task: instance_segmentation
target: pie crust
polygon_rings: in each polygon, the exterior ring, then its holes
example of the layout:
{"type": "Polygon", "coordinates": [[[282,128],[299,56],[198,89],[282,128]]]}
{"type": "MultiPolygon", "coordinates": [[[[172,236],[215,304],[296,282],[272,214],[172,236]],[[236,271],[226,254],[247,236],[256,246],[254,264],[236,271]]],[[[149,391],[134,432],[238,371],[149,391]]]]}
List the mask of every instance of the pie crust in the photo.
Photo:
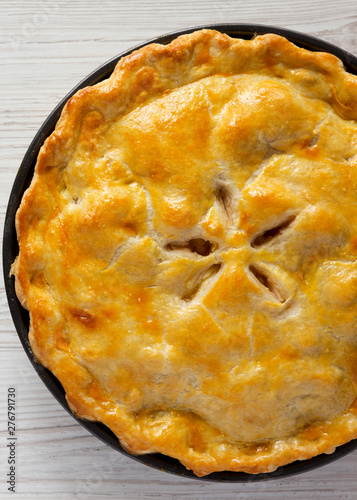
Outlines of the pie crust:
{"type": "Polygon", "coordinates": [[[302,50],[280,36],[269,34],[249,40],[235,39],[210,29],[179,37],[168,45],[150,44],[119,61],[110,79],[79,91],[67,103],[55,129],[41,149],[31,185],[24,195],[15,220],[20,251],[12,269],[20,302],[30,313],[29,339],[36,358],[56,376],[63,385],[70,408],[78,417],[102,422],[116,434],[124,448],[135,455],[159,452],[176,458],[199,476],[224,470],[252,473],[269,472],[287,463],[334,451],[335,447],[357,437],[357,122],[357,77],[347,73],[336,56],[302,50]]]}

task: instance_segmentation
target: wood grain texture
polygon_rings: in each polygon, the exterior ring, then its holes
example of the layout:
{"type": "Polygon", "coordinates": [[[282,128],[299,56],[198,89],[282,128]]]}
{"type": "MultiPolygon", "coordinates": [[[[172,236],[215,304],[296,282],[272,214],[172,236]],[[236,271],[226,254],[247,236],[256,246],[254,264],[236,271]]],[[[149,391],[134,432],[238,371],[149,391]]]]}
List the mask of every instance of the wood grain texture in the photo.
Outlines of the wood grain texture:
{"type": "MultiPolygon", "coordinates": [[[[228,22],[266,24],[293,29],[317,36],[357,55],[357,5],[355,0],[327,0],[323,2],[311,0],[255,0],[251,1],[169,0],[120,1],[102,0],[19,0],[15,2],[0,1],[0,70],[1,78],[0,107],[0,216],[3,223],[9,195],[15,176],[26,150],[39,127],[53,108],[81,79],[109,59],[130,47],[161,34],[187,27],[212,23],[228,22]]],[[[121,455],[90,435],[63,410],[41,382],[24,353],[15,331],[8,308],[3,284],[0,289],[0,444],[0,498],[83,499],[113,498],[118,499],[236,499],[240,500],[325,499],[355,499],[357,488],[357,451],[321,469],[287,479],[249,484],[218,484],[180,478],[151,469],[121,455]],[[6,475],[8,471],[6,443],[7,433],[6,397],[8,386],[15,386],[18,394],[17,405],[18,444],[17,449],[17,487],[14,495],[7,492],[6,475]]]]}

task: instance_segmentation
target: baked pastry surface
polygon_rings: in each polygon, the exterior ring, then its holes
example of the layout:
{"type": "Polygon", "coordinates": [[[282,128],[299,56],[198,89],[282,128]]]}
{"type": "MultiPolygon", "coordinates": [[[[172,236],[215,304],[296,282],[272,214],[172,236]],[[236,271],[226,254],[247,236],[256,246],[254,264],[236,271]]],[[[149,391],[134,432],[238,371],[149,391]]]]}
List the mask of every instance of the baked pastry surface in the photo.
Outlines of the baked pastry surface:
{"type": "Polygon", "coordinates": [[[176,458],[200,476],[216,471],[268,472],[292,461],[333,452],[335,447],[357,437],[357,193],[357,77],[345,72],[342,63],[332,55],[306,51],[275,35],[259,36],[250,41],[231,38],[209,29],[180,37],[168,45],[149,45],[121,60],[109,80],[79,91],[66,105],[57,126],[40,151],[32,183],[23,198],[16,220],[20,253],[13,266],[17,293],[22,305],[30,311],[30,344],[37,359],[61,380],[70,407],[79,417],[104,422],[118,437],[122,445],[133,454],[160,452],[176,458]]]}

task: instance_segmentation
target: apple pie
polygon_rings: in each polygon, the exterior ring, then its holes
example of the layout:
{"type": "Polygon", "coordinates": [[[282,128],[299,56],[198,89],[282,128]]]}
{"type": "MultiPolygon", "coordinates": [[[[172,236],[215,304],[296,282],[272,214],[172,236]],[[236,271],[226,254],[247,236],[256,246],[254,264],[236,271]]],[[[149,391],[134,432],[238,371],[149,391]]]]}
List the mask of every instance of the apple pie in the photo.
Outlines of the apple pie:
{"type": "Polygon", "coordinates": [[[307,51],[274,34],[256,36],[251,40],[235,39],[211,29],[180,36],[168,45],[150,44],[121,59],[109,79],[78,91],[65,106],[56,127],[40,151],[31,185],[24,195],[15,220],[20,252],[12,267],[19,301],[30,313],[29,338],[34,355],[62,383],[70,409],[81,418],[101,422],[115,433],[123,447],[133,454],[161,453],[176,458],[200,477],[216,471],[270,472],[282,465],[330,452],[357,436],[357,77],[346,72],[341,61],[331,54],[307,51]]]}

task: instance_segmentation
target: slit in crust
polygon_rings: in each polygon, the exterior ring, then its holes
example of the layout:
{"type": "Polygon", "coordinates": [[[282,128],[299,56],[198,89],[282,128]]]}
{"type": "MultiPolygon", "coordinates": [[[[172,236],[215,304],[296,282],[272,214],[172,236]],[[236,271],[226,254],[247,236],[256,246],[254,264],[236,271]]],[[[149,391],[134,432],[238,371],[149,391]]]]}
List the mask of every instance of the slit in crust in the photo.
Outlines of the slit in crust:
{"type": "Polygon", "coordinates": [[[218,201],[219,205],[226,216],[227,221],[229,224],[233,222],[234,206],[233,195],[231,191],[227,185],[222,183],[218,183],[215,195],[218,201]]]}
{"type": "Polygon", "coordinates": [[[215,263],[207,268],[207,267],[194,274],[188,281],[186,284],[186,290],[181,299],[187,302],[192,300],[198,293],[201,289],[203,285],[211,278],[215,276],[220,270],[223,264],[219,263],[215,263]]]}
{"type": "Polygon", "coordinates": [[[279,285],[272,277],[267,274],[267,272],[260,267],[255,264],[249,265],[249,270],[256,279],[269,293],[275,297],[275,299],[282,303],[286,302],[287,298],[285,293],[284,293],[279,285]]]}
{"type": "Polygon", "coordinates": [[[254,249],[270,242],[277,237],[291,225],[296,218],[296,215],[290,215],[282,221],[276,225],[266,230],[262,233],[260,233],[253,238],[251,242],[251,245],[254,249]]]}
{"type": "Polygon", "coordinates": [[[166,250],[175,251],[187,251],[198,254],[202,256],[207,256],[211,254],[217,248],[217,244],[208,240],[201,238],[195,238],[190,240],[182,242],[176,241],[168,243],[165,247],[166,250]]]}

